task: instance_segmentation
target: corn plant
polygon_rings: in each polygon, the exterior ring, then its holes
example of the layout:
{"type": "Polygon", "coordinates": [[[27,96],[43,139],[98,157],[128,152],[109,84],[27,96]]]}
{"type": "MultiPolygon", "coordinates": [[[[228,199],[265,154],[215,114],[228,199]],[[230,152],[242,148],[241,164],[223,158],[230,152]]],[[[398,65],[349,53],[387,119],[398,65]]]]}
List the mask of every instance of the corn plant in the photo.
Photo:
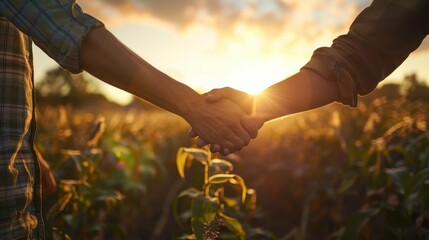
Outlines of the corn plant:
{"type": "Polygon", "coordinates": [[[187,188],[178,194],[174,207],[175,218],[183,231],[189,232],[178,239],[196,239],[200,240],[223,239],[261,239],[257,237],[274,238],[271,234],[258,229],[254,229],[249,226],[248,222],[256,206],[256,190],[247,187],[243,178],[238,175],[233,173],[233,165],[227,160],[218,158],[206,149],[188,148],[181,147],[178,152],[176,160],[178,173],[184,179],[186,170],[194,163],[199,163],[200,171],[196,171],[200,176],[193,175],[189,176],[194,180],[194,186],[187,188]],[[182,201],[187,198],[187,205],[182,201]],[[179,207],[188,206],[184,209],[179,207]]]}
{"type": "Polygon", "coordinates": [[[377,236],[381,238],[396,240],[421,239],[427,239],[429,232],[427,221],[429,217],[429,168],[429,135],[426,129],[426,119],[413,119],[406,117],[403,120],[392,126],[380,137],[373,140],[365,155],[359,163],[360,174],[356,175],[350,183],[354,182],[363,181],[367,184],[367,198],[365,204],[360,211],[352,215],[346,223],[342,239],[358,239],[359,235],[377,236]]]}
{"type": "Polygon", "coordinates": [[[56,239],[85,239],[97,237],[102,237],[106,234],[120,238],[124,236],[123,230],[116,225],[108,225],[106,219],[108,213],[114,211],[114,208],[120,207],[120,203],[124,198],[122,194],[114,189],[103,187],[100,183],[100,172],[96,170],[101,158],[101,150],[97,147],[98,142],[104,131],[105,125],[104,118],[99,118],[94,124],[88,135],[87,143],[82,149],[62,150],[63,154],[67,157],[65,163],[70,165],[67,166],[69,173],[75,172],[69,176],[69,179],[61,179],[57,193],[58,199],[52,206],[47,215],[47,220],[56,222],[53,228],[53,237],[56,239]]]}

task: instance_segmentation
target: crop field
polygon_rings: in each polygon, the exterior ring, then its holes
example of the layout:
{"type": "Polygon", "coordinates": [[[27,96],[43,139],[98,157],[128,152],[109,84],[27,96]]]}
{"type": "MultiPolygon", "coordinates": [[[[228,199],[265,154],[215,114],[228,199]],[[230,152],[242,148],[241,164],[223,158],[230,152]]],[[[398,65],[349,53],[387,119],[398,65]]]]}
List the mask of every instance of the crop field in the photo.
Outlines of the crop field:
{"type": "MultiPolygon", "coordinates": [[[[429,102],[421,97],[410,87],[400,93],[398,85],[387,85],[360,99],[357,109],[334,104],[311,111],[294,115],[268,123],[259,131],[259,136],[240,152],[226,156],[211,154],[205,149],[197,149],[187,134],[189,126],[179,117],[156,108],[107,106],[84,106],[39,104],[38,112],[37,147],[52,168],[57,184],[56,192],[44,199],[46,230],[55,239],[317,239],[427,239],[429,226],[429,134],[428,130],[429,102]]],[[[419,89],[428,89],[423,83],[419,89]]]]}

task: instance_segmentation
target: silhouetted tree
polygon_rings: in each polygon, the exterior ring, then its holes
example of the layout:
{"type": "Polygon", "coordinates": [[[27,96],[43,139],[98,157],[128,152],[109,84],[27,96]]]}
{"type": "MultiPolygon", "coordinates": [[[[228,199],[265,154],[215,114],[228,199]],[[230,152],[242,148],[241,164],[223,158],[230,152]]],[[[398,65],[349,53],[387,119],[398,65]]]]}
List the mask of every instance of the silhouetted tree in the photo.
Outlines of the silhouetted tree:
{"type": "Polygon", "coordinates": [[[424,80],[422,80],[418,79],[416,74],[412,74],[405,77],[403,85],[403,93],[407,100],[413,101],[417,101],[417,100],[429,102],[429,88],[424,80]]]}
{"type": "Polygon", "coordinates": [[[99,101],[107,101],[105,97],[96,91],[98,87],[96,83],[85,78],[83,74],[74,75],[60,67],[48,71],[45,76],[36,86],[36,97],[38,102],[44,104],[56,105],[65,104],[71,104],[77,106],[90,102],[99,101]]]}

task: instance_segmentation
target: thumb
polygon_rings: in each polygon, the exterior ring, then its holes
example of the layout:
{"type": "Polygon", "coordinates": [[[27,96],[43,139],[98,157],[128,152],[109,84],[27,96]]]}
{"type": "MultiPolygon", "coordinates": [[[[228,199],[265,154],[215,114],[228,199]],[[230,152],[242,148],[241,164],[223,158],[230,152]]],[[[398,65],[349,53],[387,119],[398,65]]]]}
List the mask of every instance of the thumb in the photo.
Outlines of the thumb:
{"type": "Polygon", "coordinates": [[[241,120],[241,124],[246,131],[251,137],[252,138],[256,138],[258,134],[258,130],[263,126],[264,122],[263,118],[252,116],[245,115],[247,116],[243,116],[241,120]]]}
{"type": "Polygon", "coordinates": [[[220,89],[214,89],[207,93],[206,97],[206,101],[209,102],[217,102],[225,98],[230,98],[230,91],[226,88],[222,88],[220,89]]]}
{"type": "Polygon", "coordinates": [[[219,101],[223,99],[228,99],[232,101],[245,111],[246,113],[250,114],[252,110],[253,101],[253,97],[250,95],[244,92],[228,87],[218,89],[214,89],[207,93],[206,97],[206,101],[212,103],[219,101]]]}

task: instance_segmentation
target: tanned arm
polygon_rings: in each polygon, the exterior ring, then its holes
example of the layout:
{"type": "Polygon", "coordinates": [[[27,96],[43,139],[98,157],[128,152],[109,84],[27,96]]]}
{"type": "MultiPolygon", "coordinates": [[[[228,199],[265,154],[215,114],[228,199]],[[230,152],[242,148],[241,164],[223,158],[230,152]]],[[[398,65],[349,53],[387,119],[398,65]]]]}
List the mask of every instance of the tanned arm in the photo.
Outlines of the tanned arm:
{"type": "Polygon", "coordinates": [[[240,124],[240,118],[245,114],[237,105],[230,101],[220,101],[215,104],[208,104],[205,100],[205,98],[187,86],[173,79],[155,68],[133,52],[124,45],[104,27],[93,28],[83,43],[80,55],[80,60],[82,68],[91,74],[107,83],[124,90],[178,115],[184,118],[193,128],[196,132],[206,140],[206,143],[216,143],[223,146],[231,152],[238,150],[249,143],[250,137],[240,124]]]}

